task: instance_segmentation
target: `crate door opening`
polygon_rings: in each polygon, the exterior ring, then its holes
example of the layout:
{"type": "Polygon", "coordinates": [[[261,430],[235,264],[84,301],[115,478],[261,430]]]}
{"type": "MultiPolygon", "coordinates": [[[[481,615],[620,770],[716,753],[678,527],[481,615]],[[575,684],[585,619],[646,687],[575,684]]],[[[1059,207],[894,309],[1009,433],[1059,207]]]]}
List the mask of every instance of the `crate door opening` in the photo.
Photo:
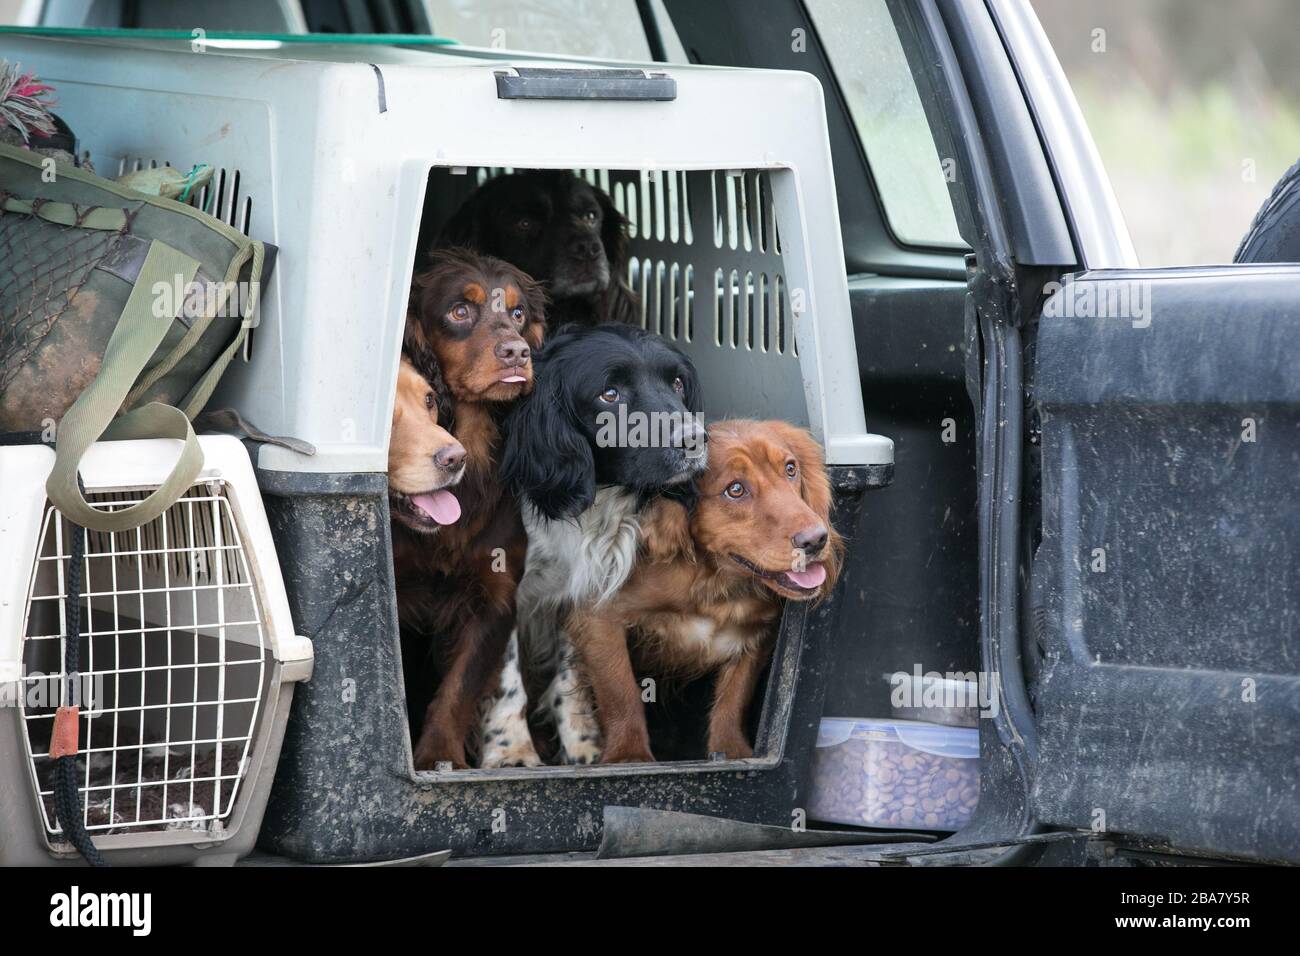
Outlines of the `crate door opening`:
{"type": "MultiPolygon", "coordinates": [[[[702,382],[706,421],[727,417],[779,418],[806,426],[809,419],[774,191],[777,184],[793,190],[789,170],[585,170],[557,171],[580,179],[607,196],[616,215],[626,219],[626,257],[618,258],[607,231],[601,232],[612,280],[626,283],[636,297],[634,324],[664,336],[689,356],[702,382]]],[[[545,282],[554,295],[553,272],[567,251],[555,238],[565,232],[552,220],[586,213],[580,193],[569,210],[556,210],[549,195],[512,191],[506,200],[472,208],[467,203],[490,181],[529,170],[502,167],[433,168],[429,175],[414,267],[418,274],[435,245],[464,244],[506,259],[545,282]]],[[[704,759],[708,712],[713,698],[714,676],[682,681],[660,673],[640,672],[653,751],[660,761],[704,759]]],[[[419,736],[426,708],[437,688],[436,646],[404,640],[404,671],[411,734],[419,736]]],[[[770,756],[769,733],[758,733],[768,682],[766,671],[756,690],[746,726],[758,757],[770,756]]],[[[534,712],[533,737],[544,760],[554,754],[557,745],[552,727],[534,712]]],[[[537,701],[547,684],[526,673],[530,701],[537,701]]]]}
{"type": "MultiPolygon", "coordinates": [[[[608,196],[616,212],[627,219],[627,258],[611,262],[612,271],[628,284],[638,299],[636,324],[664,336],[689,355],[703,382],[707,418],[742,417],[780,418],[806,427],[809,417],[792,309],[792,291],[806,282],[785,259],[776,192],[786,191],[786,209],[794,202],[793,172],[784,169],[644,170],[581,169],[571,172],[608,196]]],[[[422,266],[426,252],[449,233],[498,256],[519,245],[509,234],[529,219],[533,237],[525,244],[542,248],[555,232],[536,224],[555,216],[549,199],[495,204],[476,213],[474,231],[464,229],[465,202],[490,179],[530,171],[508,167],[434,167],[429,176],[416,254],[416,270],[422,266]]],[[[545,272],[555,268],[548,254],[527,259],[536,279],[549,280],[545,272]]]]}
{"type": "MultiPolygon", "coordinates": [[[[270,684],[273,665],[258,594],[222,481],[198,485],[161,517],[141,528],[119,533],[87,532],[81,580],[80,670],[85,696],[81,703],[77,765],[84,823],[91,836],[172,831],[217,835],[230,824],[254,738],[259,709],[270,684]]],[[[72,531],[68,522],[47,505],[31,588],[23,658],[27,687],[63,671],[72,531]]],[[[47,839],[55,840],[60,832],[53,801],[54,766],[48,755],[56,699],[30,697],[24,712],[31,770],[38,790],[47,839]]],[[[89,494],[92,503],[121,508],[141,499],[143,493],[89,494]]]]}

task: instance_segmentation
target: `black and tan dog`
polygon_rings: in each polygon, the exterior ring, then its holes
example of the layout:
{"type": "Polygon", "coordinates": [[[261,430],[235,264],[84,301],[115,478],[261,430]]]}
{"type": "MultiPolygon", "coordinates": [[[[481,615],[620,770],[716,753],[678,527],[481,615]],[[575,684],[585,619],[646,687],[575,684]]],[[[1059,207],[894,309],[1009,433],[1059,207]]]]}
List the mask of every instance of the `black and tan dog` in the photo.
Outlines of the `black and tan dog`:
{"type": "MultiPolygon", "coordinates": [[[[454,434],[465,449],[464,477],[456,487],[460,516],[432,536],[400,519],[393,524],[393,557],[404,654],[408,667],[408,699],[420,703],[413,757],[416,770],[427,770],[444,761],[459,769],[467,766],[466,745],[480,697],[500,667],[515,617],[515,592],[524,565],[526,538],[517,502],[497,478],[501,420],[514,402],[533,388],[532,351],[541,345],[545,320],[542,288],[518,269],[502,261],[461,250],[439,250],[413,284],[404,347],[417,370],[435,361],[445,382],[454,434]],[[411,677],[420,664],[437,688],[425,707],[411,677]]],[[[451,514],[448,502],[431,500],[427,510],[418,497],[411,502],[435,519],[451,514]]]]}

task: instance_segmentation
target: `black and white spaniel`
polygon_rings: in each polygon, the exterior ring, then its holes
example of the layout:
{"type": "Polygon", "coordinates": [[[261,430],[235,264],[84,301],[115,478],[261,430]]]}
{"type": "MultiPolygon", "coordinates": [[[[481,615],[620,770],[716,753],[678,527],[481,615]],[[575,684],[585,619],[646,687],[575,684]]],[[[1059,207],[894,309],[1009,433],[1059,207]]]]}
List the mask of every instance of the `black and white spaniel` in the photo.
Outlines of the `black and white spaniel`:
{"type": "Polygon", "coordinates": [[[695,368],[683,353],[662,337],[631,326],[561,329],[534,358],[536,387],[508,417],[501,466],[501,480],[520,497],[528,539],[526,569],[517,594],[517,653],[509,653],[497,690],[480,708],[481,767],[533,765],[539,762],[527,729],[524,684],[514,664],[520,662],[541,713],[553,720],[559,762],[590,763],[599,758],[599,729],[562,624],[573,608],[600,604],[615,595],[634,568],[640,544],[640,519],[648,505],[662,495],[689,497],[693,481],[707,466],[707,434],[702,421],[702,400],[695,368]]]}

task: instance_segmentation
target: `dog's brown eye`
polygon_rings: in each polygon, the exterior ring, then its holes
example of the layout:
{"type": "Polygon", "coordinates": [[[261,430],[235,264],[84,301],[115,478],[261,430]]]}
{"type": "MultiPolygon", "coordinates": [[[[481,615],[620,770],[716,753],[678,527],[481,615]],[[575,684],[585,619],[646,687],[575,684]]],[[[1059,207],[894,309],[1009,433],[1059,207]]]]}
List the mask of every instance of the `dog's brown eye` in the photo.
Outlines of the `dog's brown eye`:
{"type": "Polygon", "coordinates": [[[684,393],[684,380],[680,377],[676,377],[673,382],[673,389],[679,393],[684,393]]]}
{"type": "Polygon", "coordinates": [[[468,321],[471,317],[469,309],[465,304],[461,303],[454,306],[450,313],[453,318],[458,321],[468,321]]]}
{"type": "Polygon", "coordinates": [[[788,477],[793,479],[797,474],[797,465],[792,461],[786,463],[785,470],[788,477]]]}
{"type": "Polygon", "coordinates": [[[730,499],[737,500],[744,498],[746,494],[746,489],[744,484],[739,481],[735,481],[725,488],[723,494],[730,499]]]}
{"type": "Polygon", "coordinates": [[[599,399],[606,403],[613,403],[619,400],[620,394],[616,388],[608,387],[599,394],[599,399]]]}
{"type": "Polygon", "coordinates": [[[525,313],[523,308],[518,306],[511,310],[511,318],[518,324],[523,324],[525,317],[525,313]]]}
{"type": "Polygon", "coordinates": [[[598,219],[598,214],[594,211],[589,211],[583,217],[584,221],[590,224],[595,224],[598,219]]]}
{"type": "Polygon", "coordinates": [[[516,221],[516,228],[521,231],[529,231],[532,227],[532,219],[526,218],[521,218],[516,221]]]}
{"type": "Polygon", "coordinates": [[[425,397],[425,401],[427,409],[433,409],[435,405],[435,396],[433,392],[428,392],[425,397]]]}

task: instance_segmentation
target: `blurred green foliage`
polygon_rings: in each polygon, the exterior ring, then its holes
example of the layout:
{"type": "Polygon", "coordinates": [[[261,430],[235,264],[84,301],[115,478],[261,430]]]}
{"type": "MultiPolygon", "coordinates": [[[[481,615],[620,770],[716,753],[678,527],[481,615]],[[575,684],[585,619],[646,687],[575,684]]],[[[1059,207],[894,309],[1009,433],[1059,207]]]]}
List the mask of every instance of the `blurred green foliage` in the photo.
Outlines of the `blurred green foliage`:
{"type": "Polygon", "coordinates": [[[1033,0],[1033,5],[1069,79],[1101,153],[1143,265],[1165,265],[1229,261],[1247,226],[1281,174],[1300,158],[1300,4],[1293,0],[1236,0],[1230,4],[1202,0],[1033,0]]]}

